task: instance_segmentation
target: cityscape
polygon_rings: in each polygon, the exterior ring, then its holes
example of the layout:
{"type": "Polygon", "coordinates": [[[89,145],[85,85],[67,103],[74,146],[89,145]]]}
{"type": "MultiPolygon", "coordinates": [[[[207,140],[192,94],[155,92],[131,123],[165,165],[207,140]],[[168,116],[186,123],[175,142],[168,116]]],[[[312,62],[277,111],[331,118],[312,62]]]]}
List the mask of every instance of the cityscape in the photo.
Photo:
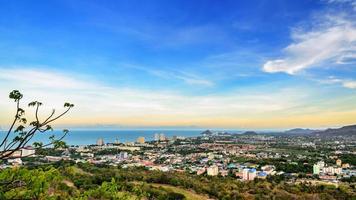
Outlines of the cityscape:
{"type": "Polygon", "coordinates": [[[54,0],[18,1],[0,0],[0,200],[356,200],[356,0],[54,0]]]}
{"type": "Polygon", "coordinates": [[[283,132],[261,133],[250,131],[242,133],[215,132],[207,130],[197,137],[188,137],[174,136],[170,138],[166,137],[164,133],[154,133],[154,141],[146,141],[144,137],[138,137],[135,142],[120,143],[119,139],[110,142],[98,137],[96,144],[92,144],[67,147],[48,152],[44,149],[38,152],[29,146],[17,151],[1,167],[5,168],[23,165],[39,165],[62,161],[77,163],[88,163],[96,165],[104,165],[122,168],[128,168],[143,167],[147,170],[154,170],[164,172],[187,173],[202,176],[208,176],[229,177],[242,182],[276,176],[282,177],[292,184],[304,183],[333,185],[337,187],[346,184],[356,176],[355,156],[356,138],[356,126],[348,126],[333,130],[333,134],[326,137],[320,136],[333,129],[323,131],[313,131],[309,129],[295,129],[283,132]],[[346,138],[343,134],[344,129],[348,129],[347,133],[352,135],[346,138]]]}

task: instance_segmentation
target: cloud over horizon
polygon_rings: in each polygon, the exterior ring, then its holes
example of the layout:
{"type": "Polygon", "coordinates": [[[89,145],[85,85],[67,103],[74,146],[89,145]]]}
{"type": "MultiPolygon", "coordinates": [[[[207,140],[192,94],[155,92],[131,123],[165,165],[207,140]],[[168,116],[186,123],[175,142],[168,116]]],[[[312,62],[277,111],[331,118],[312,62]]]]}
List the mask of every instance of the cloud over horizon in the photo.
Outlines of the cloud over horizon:
{"type": "MultiPolygon", "coordinates": [[[[30,101],[36,99],[43,102],[45,111],[49,111],[52,108],[47,106],[61,107],[63,102],[68,101],[76,105],[73,116],[63,121],[68,122],[72,121],[78,123],[92,122],[113,123],[120,124],[120,119],[131,125],[138,125],[139,122],[145,125],[156,125],[160,123],[172,126],[183,123],[189,124],[189,121],[196,121],[194,125],[200,125],[197,120],[201,120],[211,118],[221,118],[231,117],[236,119],[250,116],[274,116],[274,113],[282,113],[296,106],[300,106],[302,99],[307,98],[308,95],[301,96],[296,89],[283,88],[273,89],[274,93],[259,91],[237,91],[234,93],[218,94],[196,95],[188,95],[177,92],[145,90],[135,88],[123,87],[111,87],[96,81],[91,77],[84,79],[74,74],[70,74],[32,69],[17,68],[15,69],[0,69],[0,84],[9,86],[4,88],[0,88],[0,99],[7,99],[8,92],[6,88],[11,88],[18,89],[24,93],[24,102],[30,101]]],[[[11,101],[2,101],[0,104],[1,109],[11,111],[5,108],[11,108],[11,101]]],[[[0,124],[4,124],[6,120],[0,120],[0,124]]]]}

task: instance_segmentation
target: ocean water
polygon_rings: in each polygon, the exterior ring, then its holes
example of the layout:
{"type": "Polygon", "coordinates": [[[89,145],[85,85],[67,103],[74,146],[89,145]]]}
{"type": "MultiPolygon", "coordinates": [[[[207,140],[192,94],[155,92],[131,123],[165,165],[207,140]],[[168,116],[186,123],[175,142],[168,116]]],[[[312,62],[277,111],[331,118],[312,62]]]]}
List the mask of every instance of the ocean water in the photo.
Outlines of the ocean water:
{"type": "MultiPolygon", "coordinates": [[[[202,130],[114,130],[116,131],[110,130],[73,130],[75,131],[70,131],[64,140],[68,145],[83,145],[96,144],[97,139],[102,138],[105,143],[113,143],[116,139],[123,143],[128,142],[135,142],[138,137],[145,137],[145,141],[150,141],[154,140],[154,133],[161,133],[165,134],[165,136],[170,138],[174,136],[192,137],[199,136],[202,130]]],[[[63,133],[60,131],[48,131],[50,132],[42,133],[38,132],[28,144],[32,144],[34,141],[39,142],[48,143],[49,139],[48,139],[51,135],[55,135],[56,137],[60,137],[63,133]]],[[[0,131],[1,137],[2,140],[5,136],[5,131],[0,131]]]]}

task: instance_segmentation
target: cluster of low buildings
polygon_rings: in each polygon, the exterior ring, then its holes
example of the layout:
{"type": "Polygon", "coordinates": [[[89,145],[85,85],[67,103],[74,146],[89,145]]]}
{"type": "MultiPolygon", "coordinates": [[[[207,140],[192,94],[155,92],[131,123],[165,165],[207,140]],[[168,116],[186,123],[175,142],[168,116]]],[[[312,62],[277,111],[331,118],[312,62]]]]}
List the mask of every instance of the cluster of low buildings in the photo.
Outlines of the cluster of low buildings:
{"type": "Polygon", "coordinates": [[[29,146],[22,148],[13,152],[8,158],[7,161],[7,165],[6,163],[1,165],[0,168],[5,168],[13,166],[19,166],[23,164],[23,163],[21,158],[28,157],[32,157],[36,156],[36,151],[33,147],[29,146]]]}
{"type": "Polygon", "coordinates": [[[337,159],[334,165],[326,165],[324,161],[320,161],[314,164],[313,167],[313,173],[314,175],[318,175],[321,179],[330,180],[335,180],[339,177],[349,177],[353,175],[356,176],[356,170],[354,170],[350,169],[350,164],[346,163],[342,163],[342,161],[341,159],[337,159]]]}

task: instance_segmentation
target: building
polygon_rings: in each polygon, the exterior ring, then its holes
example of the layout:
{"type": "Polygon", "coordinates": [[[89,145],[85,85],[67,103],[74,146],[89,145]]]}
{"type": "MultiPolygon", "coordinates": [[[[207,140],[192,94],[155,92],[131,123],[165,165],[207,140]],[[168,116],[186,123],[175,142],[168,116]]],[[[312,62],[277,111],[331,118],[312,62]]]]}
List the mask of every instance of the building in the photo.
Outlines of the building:
{"type": "Polygon", "coordinates": [[[220,170],[220,175],[223,177],[228,176],[229,172],[228,170],[220,170]]]}
{"type": "Polygon", "coordinates": [[[7,155],[7,158],[17,158],[21,157],[22,151],[21,150],[17,150],[13,152],[12,151],[8,151],[4,152],[4,155],[7,155]]]}
{"type": "Polygon", "coordinates": [[[244,169],[243,170],[242,175],[242,179],[245,180],[249,180],[249,175],[248,177],[249,171],[249,170],[250,169],[246,168],[244,169]]]}
{"type": "Polygon", "coordinates": [[[336,160],[336,165],[338,166],[342,166],[342,161],[339,159],[336,160]]]}
{"type": "Polygon", "coordinates": [[[271,165],[264,165],[266,166],[262,166],[261,169],[263,171],[268,175],[274,175],[276,173],[275,170],[275,166],[271,165]]]}
{"type": "Polygon", "coordinates": [[[212,176],[217,176],[219,172],[218,166],[214,165],[215,166],[210,166],[207,170],[207,175],[212,176]]]}
{"type": "Polygon", "coordinates": [[[200,175],[205,173],[206,171],[206,169],[204,168],[199,168],[197,171],[197,175],[200,175]]]}
{"type": "Polygon", "coordinates": [[[160,134],[159,135],[159,141],[166,141],[166,138],[164,134],[162,133],[160,134]]]}
{"type": "Polygon", "coordinates": [[[332,175],[337,174],[341,174],[342,172],[342,168],[340,167],[334,167],[330,166],[328,167],[324,167],[323,169],[323,173],[325,174],[332,175]]]}
{"type": "Polygon", "coordinates": [[[98,146],[103,146],[104,145],[104,141],[103,138],[99,138],[96,143],[98,146]]]}
{"type": "Polygon", "coordinates": [[[178,138],[178,137],[174,135],[172,138],[172,141],[176,141],[178,138]]]}
{"type": "Polygon", "coordinates": [[[342,172],[342,168],[340,167],[338,167],[334,169],[335,174],[340,175],[342,172]]]}
{"type": "Polygon", "coordinates": [[[313,167],[313,174],[318,175],[320,174],[320,166],[318,164],[314,164],[313,167]]]}
{"type": "Polygon", "coordinates": [[[254,180],[256,178],[257,174],[257,172],[255,168],[247,168],[243,169],[242,175],[242,179],[245,180],[254,180]]]}
{"type": "Polygon", "coordinates": [[[138,137],[137,139],[137,143],[142,144],[146,143],[145,142],[145,138],[143,137],[138,137]]]}
{"type": "Polygon", "coordinates": [[[263,171],[261,173],[260,171],[257,175],[257,177],[262,179],[266,179],[267,175],[267,173],[263,171]]]}
{"type": "Polygon", "coordinates": [[[26,147],[25,147],[21,149],[21,157],[23,157],[34,156],[36,151],[35,150],[35,149],[30,146],[26,147]]]}
{"type": "Polygon", "coordinates": [[[82,145],[81,145],[75,150],[78,152],[88,152],[89,150],[86,146],[82,145]]]}
{"type": "Polygon", "coordinates": [[[154,139],[155,141],[159,141],[160,137],[159,133],[155,133],[154,135],[154,139]]]}
{"type": "Polygon", "coordinates": [[[80,156],[85,157],[92,157],[93,159],[94,155],[95,154],[88,152],[82,152],[81,151],[80,156]]]}
{"type": "Polygon", "coordinates": [[[316,165],[318,165],[320,169],[323,169],[325,166],[325,162],[324,161],[320,161],[316,163],[318,164],[316,165]]]}
{"type": "Polygon", "coordinates": [[[120,144],[120,142],[118,138],[116,138],[114,144],[120,144]]]}
{"type": "Polygon", "coordinates": [[[22,160],[20,159],[22,158],[15,158],[13,159],[8,159],[7,161],[8,163],[13,165],[14,166],[18,166],[23,164],[22,160]]]}
{"type": "Polygon", "coordinates": [[[257,172],[255,168],[253,168],[249,170],[248,173],[248,180],[254,180],[256,178],[257,174],[257,172]]]}
{"type": "Polygon", "coordinates": [[[342,166],[342,168],[350,168],[350,165],[347,163],[343,163],[342,166]]]}
{"type": "Polygon", "coordinates": [[[29,146],[22,148],[13,152],[12,154],[11,151],[7,151],[6,153],[3,154],[9,153],[7,157],[10,158],[19,158],[24,157],[35,156],[35,149],[30,146],[29,146]]]}
{"type": "Polygon", "coordinates": [[[128,153],[126,152],[120,152],[120,155],[119,153],[118,158],[123,160],[128,158],[128,153]]]}

